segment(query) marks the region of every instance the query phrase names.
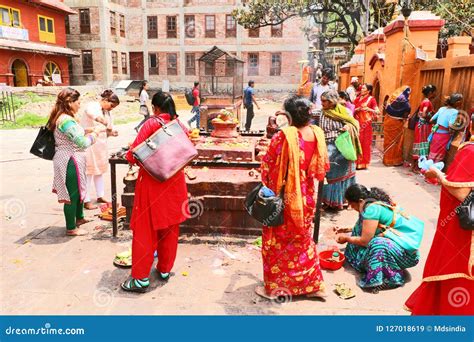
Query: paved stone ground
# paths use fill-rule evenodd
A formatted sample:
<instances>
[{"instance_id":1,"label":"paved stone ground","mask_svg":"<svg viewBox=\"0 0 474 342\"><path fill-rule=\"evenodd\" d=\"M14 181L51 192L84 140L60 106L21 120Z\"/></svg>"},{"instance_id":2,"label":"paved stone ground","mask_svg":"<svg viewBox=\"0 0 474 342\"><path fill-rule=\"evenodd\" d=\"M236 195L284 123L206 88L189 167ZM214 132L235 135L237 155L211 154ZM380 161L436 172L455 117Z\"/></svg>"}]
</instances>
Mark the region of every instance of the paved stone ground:
<instances>
[{"instance_id":1,"label":"paved stone ground","mask_svg":"<svg viewBox=\"0 0 474 342\"><path fill-rule=\"evenodd\" d=\"M27 152L38 130L0 131L2 153L0 158L1 186L1 241L0 314L214 314L260 315L275 314L325 314L329 315L374 314L407 314L402 307L405 300L420 282L424 263L433 237L438 210L439 188L424 183L422 179L403 168L387 168L382 166L379 156L374 153L374 163L370 170L357 173L358 181L366 185L384 187L404 208L426 221L426 231L421 250L422 260L418 266L409 270L409 281L404 287L375 294L364 292L356 286L357 275L348 267L334 272L322 271L330 293L326 301L293 298L291 302L283 305L269 302L254 295L254 287L262 280L262 268L259 250L251 244L253 239L214 237L182 237L173 276L167 284L161 284L153 273L151 290L143 295L126 294L119 289L119 283L127 277L129 271L113 267L113 255L130 247L130 232L122 232L117 239L111 239L110 224L96 220L85 227L91 234L83 237L66 237L62 209L51 192L52 164L34 157ZM334 225L352 226L357 216L355 212L347 210L335 215L324 214L319 249L335 245L331 229ZM110 140L110 151L116 150L134 138L133 124L118 126L120 137ZM356 297L349 300L339 299L332 291L336 282L345 282L355 290ZM259 111L255 120L255 128L264 127L266 122L264 111ZM127 168L118 166L118 184L125 173ZM86 212L90 217L95 212Z\"/></svg>"}]
</instances>

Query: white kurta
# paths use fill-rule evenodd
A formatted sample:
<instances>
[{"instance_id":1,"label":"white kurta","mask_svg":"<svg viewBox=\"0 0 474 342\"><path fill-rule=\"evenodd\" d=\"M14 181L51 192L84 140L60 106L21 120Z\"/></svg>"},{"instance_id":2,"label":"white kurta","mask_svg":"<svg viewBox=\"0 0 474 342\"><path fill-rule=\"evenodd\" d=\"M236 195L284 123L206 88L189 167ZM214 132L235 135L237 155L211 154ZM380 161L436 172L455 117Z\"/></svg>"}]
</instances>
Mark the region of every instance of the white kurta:
<instances>
[{"instance_id":1,"label":"white kurta","mask_svg":"<svg viewBox=\"0 0 474 342\"><path fill-rule=\"evenodd\" d=\"M86 175L101 175L107 172L108 168L108 159L107 136L106 132L99 133L99 135L95 144L89 147L86 151ZM96 122L95 118L102 116L106 120L108 129L112 129L113 125L112 118L109 112L102 109L99 102L90 102L87 106L81 120L81 125L85 128L95 127L103 124Z\"/></svg>"}]
</instances>

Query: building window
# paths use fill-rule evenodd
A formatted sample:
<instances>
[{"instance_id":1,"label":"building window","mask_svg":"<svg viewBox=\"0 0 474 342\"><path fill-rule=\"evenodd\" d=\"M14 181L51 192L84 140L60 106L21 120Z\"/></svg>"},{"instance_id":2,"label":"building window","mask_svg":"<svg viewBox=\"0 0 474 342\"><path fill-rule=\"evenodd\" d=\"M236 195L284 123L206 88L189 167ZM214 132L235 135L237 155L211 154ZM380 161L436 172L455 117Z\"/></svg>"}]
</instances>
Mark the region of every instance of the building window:
<instances>
[{"instance_id":1,"label":"building window","mask_svg":"<svg viewBox=\"0 0 474 342\"><path fill-rule=\"evenodd\" d=\"M215 16L213 15L206 15L205 18L205 37L210 38L215 38Z\"/></svg>"},{"instance_id":2,"label":"building window","mask_svg":"<svg viewBox=\"0 0 474 342\"><path fill-rule=\"evenodd\" d=\"M147 19L147 26L148 38L153 39L158 38L158 31L157 16L148 16Z\"/></svg>"},{"instance_id":3,"label":"building window","mask_svg":"<svg viewBox=\"0 0 474 342\"><path fill-rule=\"evenodd\" d=\"M5 26L21 27L21 20L20 11L17 9L5 6L0 6L0 25Z\"/></svg>"},{"instance_id":4,"label":"building window","mask_svg":"<svg viewBox=\"0 0 474 342\"><path fill-rule=\"evenodd\" d=\"M66 34L70 34L70 27L69 16L67 16L69 15L65 16L65 28Z\"/></svg>"},{"instance_id":5,"label":"building window","mask_svg":"<svg viewBox=\"0 0 474 342\"><path fill-rule=\"evenodd\" d=\"M49 80L53 82L55 84L62 84L61 73L59 66L56 63L52 62L48 62L45 67L43 73L45 80Z\"/></svg>"},{"instance_id":6,"label":"building window","mask_svg":"<svg viewBox=\"0 0 474 342\"><path fill-rule=\"evenodd\" d=\"M120 35L121 37L125 37L125 16L122 14L120 14Z\"/></svg>"},{"instance_id":7,"label":"building window","mask_svg":"<svg viewBox=\"0 0 474 342\"><path fill-rule=\"evenodd\" d=\"M272 53L271 56L271 61L270 76L280 76L281 74L281 53Z\"/></svg>"},{"instance_id":8,"label":"building window","mask_svg":"<svg viewBox=\"0 0 474 342\"><path fill-rule=\"evenodd\" d=\"M127 74L127 54L125 53L121 53L121 58L122 70L122 74Z\"/></svg>"},{"instance_id":9,"label":"building window","mask_svg":"<svg viewBox=\"0 0 474 342\"><path fill-rule=\"evenodd\" d=\"M226 37L236 37L236 22L233 16L231 15L226 15Z\"/></svg>"},{"instance_id":10,"label":"building window","mask_svg":"<svg viewBox=\"0 0 474 342\"><path fill-rule=\"evenodd\" d=\"M253 28L248 30L248 36L251 38L258 38L259 36L259 28Z\"/></svg>"},{"instance_id":11,"label":"building window","mask_svg":"<svg viewBox=\"0 0 474 342\"><path fill-rule=\"evenodd\" d=\"M82 53L82 60L83 70L83 74L93 74L93 65L92 50L83 50Z\"/></svg>"},{"instance_id":12,"label":"building window","mask_svg":"<svg viewBox=\"0 0 474 342\"><path fill-rule=\"evenodd\" d=\"M81 9L79 10L80 20L80 33L87 34L87 33L91 33L90 22L90 13L89 9Z\"/></svg>"},{"instance_id":13,"label":"building window","mask_svg":"<svg viewBox=\"0 0 474 342\"><path fill-rule=\"evenodd\" d=\"M118 74L118 55L117 51L112 51L112 66L113 72L114 74Z\"/></svg>"},{"instance_id":14,"label":"building window","mask_svg":"<svg viewBox=\"0 0 474 342\"><path fill-rule=\"evenodd\" d=\"M167 27L167 38L177 38L177 31L176 16L168 16L166 17Z\"/></svg>"},{"instance_id":15,"label":"building window","mask_svg":"<svg viewBox=\"0 0 474 342\"><path fill-rule=\"evenodd\" d=\"M248 74L249 76L253 76L258 75L259 59L258 53L249 53L248 56Z\"/></svg>"},{"instance_id":16,"label":"building window","mask_svg":"<svg viewBox=\"0 0 474 342\"><path fill-rule=\"evenodd\" d=\"M195 65L195 54L193 53L186 53L185 57L186 59L186 64L185 62L186 67L185 72L186 75L194 75L196 74Z\"/></svg>"},{"instance_id":17,"label":"building window","mask_svg":"<svg viewBox=\"0 0 474 342\"><path fill-rule=\"evenodd\" d=\"M186 15L185 18L185 37L188 38L195 38L195 16L193 15Z\"/></svg>"},{"instance_id":18,"label":"building window","mask_svg":"<svg viewBox=\"0 0 474 342\"><path fill-rule=\"evenodd\" d=\"M112 11L110 11L110 29L111 35L115 36L116 34L116 13Z\"/></svg>"},{"instance_id":19,"label":"building window","mask_svg":"<svg viewBox=\"0 0 474 342\"><path fill-rule=\"evenodd\" d=\"M38 15L39 35L39 39L43 42L54 43L56 42L55 38L54 25L54 19L49 17Z\"/></svg>"},{"instance_id":20,"label":"building window","mask_svg":"<svg viewBox=\"0 0 474 342\"><path fill-rule=\"evenodd\" d=\"M149 74L152 75L158 75L159 73L159 63L158 54L156 53L149 53Z\"/></svg>"},{"instance_id":21,"label":"building window","mask_svg":"<svg viewBox=\"0 0 474 342\"><path fill-rule=\"evenodd\" d=\"M281 22L280 24L276 25L272 25L271 28L271 37L282 37L283 33L283 26Z\"/></svg>"},{"instance_id":22,"label":"building window","mask_svg":"<svg viewBox=\"0 0 474 342\"><path fill-rule=\"evenodd\" d=\"M167 55L167 74L170 75L177 75L177 54L175 53L170 53L168 54Z\"/></svg>"}]
</instances>

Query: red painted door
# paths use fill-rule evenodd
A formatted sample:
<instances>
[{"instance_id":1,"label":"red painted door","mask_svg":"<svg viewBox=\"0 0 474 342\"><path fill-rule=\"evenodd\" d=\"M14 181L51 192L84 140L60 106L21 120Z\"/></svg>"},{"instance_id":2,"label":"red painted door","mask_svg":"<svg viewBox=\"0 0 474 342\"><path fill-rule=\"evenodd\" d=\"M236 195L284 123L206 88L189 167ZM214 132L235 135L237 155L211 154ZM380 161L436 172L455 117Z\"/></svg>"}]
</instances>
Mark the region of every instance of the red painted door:
<instances>
[{"instance_id":1,"label":"red painted door","mask_svg":"<svg viewBox=\"0 0 474 342\"><path fill-rule=\"evenodd\" d=\"M144 61L143 52L131 52L129 53L130 65L130 78L133 80L143 80L144 78Z\"/></svg>"}]
</instances>

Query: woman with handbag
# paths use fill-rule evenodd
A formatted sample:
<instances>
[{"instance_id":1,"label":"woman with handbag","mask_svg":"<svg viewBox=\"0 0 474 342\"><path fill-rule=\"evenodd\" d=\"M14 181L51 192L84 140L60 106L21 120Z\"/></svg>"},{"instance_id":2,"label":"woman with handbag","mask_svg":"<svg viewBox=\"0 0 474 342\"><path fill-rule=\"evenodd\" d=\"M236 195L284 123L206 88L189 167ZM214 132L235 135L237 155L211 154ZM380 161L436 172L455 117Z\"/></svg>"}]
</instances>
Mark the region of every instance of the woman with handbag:
<instances>
[{"instance_id":1,"label":"woman with handbag","mask_svg":"<svg viewBox=\"0 0 474 342\"><path fill-rule=\"evenodd\" d=\"M141 86L139 90L139 101L140 103L139 114L144 116L143 120L135 127L136 132L138 133L143 124L150 118L150 111L148 106L149 96L147 90L148 92L149 86L148 81L144 80L141 85Z\"/></svg>"},{"instance_id":2,"label":"woman with handbag","mask_svg":"<svg viewBox=\"0 0 474 342\"><path fill-rule=\"evenodd\" d=\"M414 315L474 315L474 300L472 296L474 288L474 266L473 262L474 254L474 226L472 208L472 202L474 198L474 139L471 141L463 144L458 151L446 174L433 167L424 174L428 177L437 177L442 186L440 198L440 211L435 235L428 255L423 273L422 283L406 301L405 306ZM470 215L461 219L457 213L461 203L470 205ZM474 116L470 121L474 123ZM473 128L470 133L474 133Z\"/></svg>"},{"instance_id":3,"label":"woman with handbag","mask_svg":"<svg viewBox=\"0 0 474 342\"><path fill-rule=\"evenodd\" d=\"M315 179L322 181L329 166L324 134L319 127L310 125L312 104L304 97L293 96L284 101L284 107L291 119L290 126L283 128L274 135L267 152L262 161L261 168L262 183L274 193L279 194L284 185L284 196L283 225L271 227L264 225L262 233L262 251L264 282L264 287L256 287L256 293L267 298L290 295L294 296L305 295L319 297L324 295L324 285L316 248L312 235L312 225L315 207Z\"/></svg>"},{"instance_id":4,"label":"woman with handbag","mask_svg":"<svg viewBox=\"0 0 474 342\"><path fill-rule=\"evenodd\" d=\"M135 197L130 226L133 231L132 252L132 266L131 277L121 284L123 290L131 292L145 292L149 285L149 275L154 259L154 251L158 251L158 262L156 268L159 278L164 281L168 281L177 253L179 230L179 224L185 221L189 216L187 190L184 171L180 170L172 177L162 182L158 181L139 164L140 168L135 189ZM153 114L151 118L144 123L135 140L131 145L126 157L130 164L136 164L137 160L132 152L135 147L141 144L162 127L162 123L167 123L173 120L178 120L174 102L170 94L159 91L152 97ZM187 132L186 127L180 123L183 130Z\"/></svg>"},{"instance_id":5,"label":"woman with handbag","mask_svg":"<svg viewBox=\"0 0 474 342\"><path fill-rule=\"evenodd\" d=\"M372 289L376 292L381 289L392 288L405 285L404 270L417 265L419 261L419 250L412 251L386 236L381 226L397 225L397 221L403 219L401 215L395 216L394 206L389 195L379 188L368 188L359 184L354 184L347 189L345 196L351 208L359 212L359 218L352 231L352 235L337 234L336 241L341 244L348 243L345 252L347 262L356 270L363 275L357 284L362 288Z\"/></svg>"},{"instance_id":6,"label":"woman with handbag","mask_svg":"<svg viewBox=\"0 0 474 342\"><path fill-rule=\"evenodd\" d=\"M80 105L80 92L71 88L66 88L59 93L54 107L48 120L47 127L54 132L55 144L56 146L53 160L54 172L53 192L57 194L59 203L64 203L64 212L66 223L67 235L71 236L86 235L86 231L77 227L89 221L84 218L83 207L83 203L86 192L86 155L85 150L96 142L99 134L105 131L105 127L101 126L84 129L76 120L75 116L79 109Z\"/></svg>"},{"instance_id":7,"label":"woman with handbag","mask_svg":"<svg viewBox=\"0 0 474 342\"><path fill-rule=\"evenodd\" d=\"M417 123L415 127L415 132L412 157L414 161L414 165L413 169L417 169L417 162L420 157L424 156L428 156L429 152L429 146L428 137L430 134L432 127L430 121L431 117L434 113L434 108L432 103L432 99L436 97L436 86L430 84L422 87L422 92L424 96L424 99L419 106L418 111L413 114L418 117Z\"/></svg>"},{"instance_id":8,"label":"woman with handbag","mask_svg":"<svg viewBox=\"0 0 474 342\"><path fill-rule=\"evenodd\" d=\"M379 109L376 101L372 94L373 86L367 83L362 85L360 94L354 101L354 116L359 123L360 130L359 137L362 148L362 154L358 157L356 168L359 170L367 169L371 160L371 148L373 135L372 122L379 114Z\"/></svg>"},{"instance_id":9,"label":"woman with handbag","mask_svg":"<svg viewBox=\"0 0 474 342\"><path fill-rule=\"evenodd\" d=\"M100 134L95 144L86 150L86 169L87 181L86 196L84 206L85 209L89 210L98 209L91 201L91 191L92 183L94 183L97 197L97 203L110 203L104 198L105 192L104 175L107 171L109 158L107 146L107 138L110 136L118 136L118 132L114 129L110 111L119 105L120 101L117 95L111 90L107 88L100 96L100 101L95 101L91 102L87 105L82 118L81 123L84 128L88 127L92 127L100 125L106 127L106 131Z\"/></svg>"},{"instance_id":10,"label":"woman with handbag","mask_svg":"<svg viewBox=\"0 0 474 342\"><path fill-rule=\"evenodd\" d=\"M335 210L341 210L344 206L344 193L349 186L355 183L355 161L346 159L336 146L336 139L344 132L348 132L352 141L352 145L355 150L356 157L362 154L361 143L359 139L359 125L356 119L351 116L346 108L338 103L339 99L337 91L327 91L321 95L321 101L323 108L323 112L321 116L319 125L324 132L330 161L330 169L326 176L327 182L323 187L322 202L325 207Z\"/></svg>"}]
</instances>

